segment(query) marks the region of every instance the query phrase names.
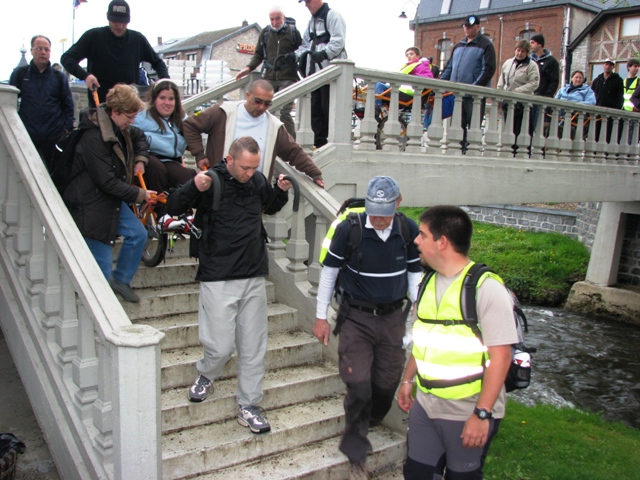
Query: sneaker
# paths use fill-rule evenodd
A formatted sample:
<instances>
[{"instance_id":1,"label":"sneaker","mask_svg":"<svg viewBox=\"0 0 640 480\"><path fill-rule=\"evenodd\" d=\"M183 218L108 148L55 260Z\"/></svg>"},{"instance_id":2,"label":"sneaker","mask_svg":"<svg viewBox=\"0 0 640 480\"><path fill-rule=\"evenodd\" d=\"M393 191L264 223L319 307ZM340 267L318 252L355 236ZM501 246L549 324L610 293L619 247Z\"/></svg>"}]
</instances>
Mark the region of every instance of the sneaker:
<instances>
[{"instance_id":1,"label":"sneaker","mask_svg":"<svg viewBox=\"0 0 640 480\"><path fill-rule=\"evenodd\" d=\"M265 417L265 410L257 406L239 406L239 410L237 414L237 420L240 425L247 427L254 433L264 433L269 432L271 428L266 418Z\"/></svg>"},{"instance_id":2,"label":"sneaker","mask_svg":"<svg viewBox=\"0 0 640 480\"><path fill-rule=\"evenodd\" d=\"M205 400L209 394L213 393L213 387L212 382L202 375L199 375L198 379L194 383L190 388L188 392L188 399L192 402L201 402Z\"/></svg>"},{"instance_id":3,"label":"sneaker","mask_svg":"<svg viewBox=\"0 0 640 480\"><path fill-rule=\"evenodd\" d=\"M121 283L112 278L109 283L114 293L119 294L122 298L124 300L128 302L138 303L140 300L139 296L134 292L130 284Z\"/></svg>"},{"instance_id":4,"label":"sneaker","mask_svg":"<svg viewBox=\"0 0 640 480\"><path fill-rule=\"evenodd\" d=\"M349 472L349 480L366 480L371 478L370 474L363 463L350 463Z\"/></svg>"}]
</instances>

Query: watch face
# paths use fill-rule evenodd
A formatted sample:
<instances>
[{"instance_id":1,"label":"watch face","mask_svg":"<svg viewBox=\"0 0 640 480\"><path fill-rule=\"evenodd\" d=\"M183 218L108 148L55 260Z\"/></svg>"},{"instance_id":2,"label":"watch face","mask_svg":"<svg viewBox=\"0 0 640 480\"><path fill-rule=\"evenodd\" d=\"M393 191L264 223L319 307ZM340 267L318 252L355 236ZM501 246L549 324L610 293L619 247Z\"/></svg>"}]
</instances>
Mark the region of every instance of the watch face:
<instances>
[{"instance_id":1,"label":"watch face","mask_svg":"<svg viewBox=\"0 0 640 480\"><path fill-rule=\"evenodd\" d=\"M484 409L480 409L476 408L474 411L475 414L482 420L491 418L491 413Z\"/></svg>"}]
</instances>

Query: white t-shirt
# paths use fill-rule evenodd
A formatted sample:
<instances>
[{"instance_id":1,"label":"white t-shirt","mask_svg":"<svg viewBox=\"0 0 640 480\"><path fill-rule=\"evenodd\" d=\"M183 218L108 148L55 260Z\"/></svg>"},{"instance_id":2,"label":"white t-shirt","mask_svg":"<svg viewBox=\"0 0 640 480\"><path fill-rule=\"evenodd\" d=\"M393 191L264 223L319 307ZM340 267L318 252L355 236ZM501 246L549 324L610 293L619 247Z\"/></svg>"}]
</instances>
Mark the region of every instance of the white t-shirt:
<instances>
[{"instance_id":1,"label":"white t-shirt","mask_svg":"<svg viewBox=\"0 0 640 480\"><path fill-rule=\"evenodd\" d=\"M477 291L477 311L480 328L485 346L509 345L517 343L518 339L513 312L513 301L505 287L496 280L489 277L480 286ZM416 399L432 419L436 418L449 420L464 421L472 414L477 402L478 395L459 400L445 399L425 393L418 388ZM455 281L458 275L447 277L436 274L436 294L438 305L447 288ZM505 412L506 392L503 386L492 410L493 418L503 418Z\"/></svg>"},{"instance_id":2,"label":"white t-shirt","mask_svg":"<svg viewBox=\"0 0 640 480\"><path fill-rule=\"evenodd\" d=\"M261 154L261 159L259 169L263 174L264 158L267 141L269 122L268 116L263 114L256 118L250 115L247 111L243 103L237 106L236 123L233 140L245 136L249 136L255 139L259 146Z\"/></svg>"}]
</instances>

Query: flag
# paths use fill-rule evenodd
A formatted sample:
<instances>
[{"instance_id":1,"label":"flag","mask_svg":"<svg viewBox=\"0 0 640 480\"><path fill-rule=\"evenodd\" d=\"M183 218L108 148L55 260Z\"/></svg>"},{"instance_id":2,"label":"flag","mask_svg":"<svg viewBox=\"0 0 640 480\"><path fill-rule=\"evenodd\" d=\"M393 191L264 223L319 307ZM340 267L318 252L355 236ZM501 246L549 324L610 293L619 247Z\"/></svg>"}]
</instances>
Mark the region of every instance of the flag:
<instances>
[{"instance_id":1,"label":"flag","mask_svg":"<svg viewBox=\"0 0 640 480\"><path fill-rule=\"evenodd\" d=\"M73 0L74 4L74 8L78 8L82 3L87 3L87 0Z\"/></svg>"}]
</instances>

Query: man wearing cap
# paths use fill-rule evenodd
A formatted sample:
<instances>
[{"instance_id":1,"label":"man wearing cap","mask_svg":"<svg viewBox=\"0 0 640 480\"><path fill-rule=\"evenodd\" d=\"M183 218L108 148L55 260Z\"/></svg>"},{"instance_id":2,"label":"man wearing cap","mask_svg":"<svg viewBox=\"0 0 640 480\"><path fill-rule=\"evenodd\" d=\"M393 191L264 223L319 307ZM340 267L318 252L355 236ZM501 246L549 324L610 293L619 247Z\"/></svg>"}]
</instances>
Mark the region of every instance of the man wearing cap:
<instances>
[{"instance_id":1,"label":"man wearing cap","mask_svg":"<svg viewBox=\"0 0 640 480\"><path fill-rule=\"evenodd\" d=\"M479 86L490 86L496 67L496 56L495 49L490 39L481 33L479 17L471 14L462 25L465 37L455 45L451 53L451 57L440 77L444 80ZM462 104L462 127L464 131L464 137L462 143L462 151L466 154L467 140L467 130L471 121L473 98L469 96L464 96ZM480 115L484 117L485 103L483 98Z\"/></svg>"},{"instance_id":2,"label":"man wearing cap","mask_svg":"<svg viewBox=\"0 0 640 480\"><path fill-rule=\"evenodd\" d=\"M596 97L596 106L606 107L621 110L624 103L624 82L618 73L614 72L615 66L615 60L608 58L604 61L603 72L593 80L591 87ZM610 140L613 124L613 118L609 117L607 124L607 134L606 138L607 144ZM599 138L600 131L602 122L596 122L596 137ZM621 128L619 132L621 135Z\"/></svg>"},{"instance_id":3,"label":"man wearing cap","mask_svg":"<svg viewBox=\"0 0 640 480\"><path fill-rule=\"evenodd\" d=\"M346 424L339 448L350 460L350 479L369 478L364 464L367 453L373 449L367 435L369 428L379 425L390 409L402 372L405 359L403 340L408 309L415 300L421 272L417 250L412 241L418 233L417 223L395 212L401 200L399 187L393 178L379 175L369 182L365 202L365 212L351 214L338 225L323 263L317 294L316 322L313 329L315 337L326 346L329 342L330 326L327 320L328 307L337 281L337 292L340 305L334 334L339 334L339 373L348 391L344 402Z\"/></svg>"},{"instance_id":4,"label":"man wearing cap","mask_svg":"<svg viewBox=\"0 0 640 480\"><path fill-rule=\"evenodd\" d=\"M107 14L109 25L88 30L81 37L61 58L61 63L69 73L86 82L87 87L90 91L97 87L100 101L104 102L108 91L117 83L137 84L140 78L139 67L141 62L149 62L160 78L169 78L167 67L164 62L153 49L145 37L139 32L127 28L130 18L130 8L126 0L114 0L109 3ZM79 63L87 58L87 69L80 67ZM92 95L89 94L90 104L93 105Z\"/></svg>"}]
</instances>

